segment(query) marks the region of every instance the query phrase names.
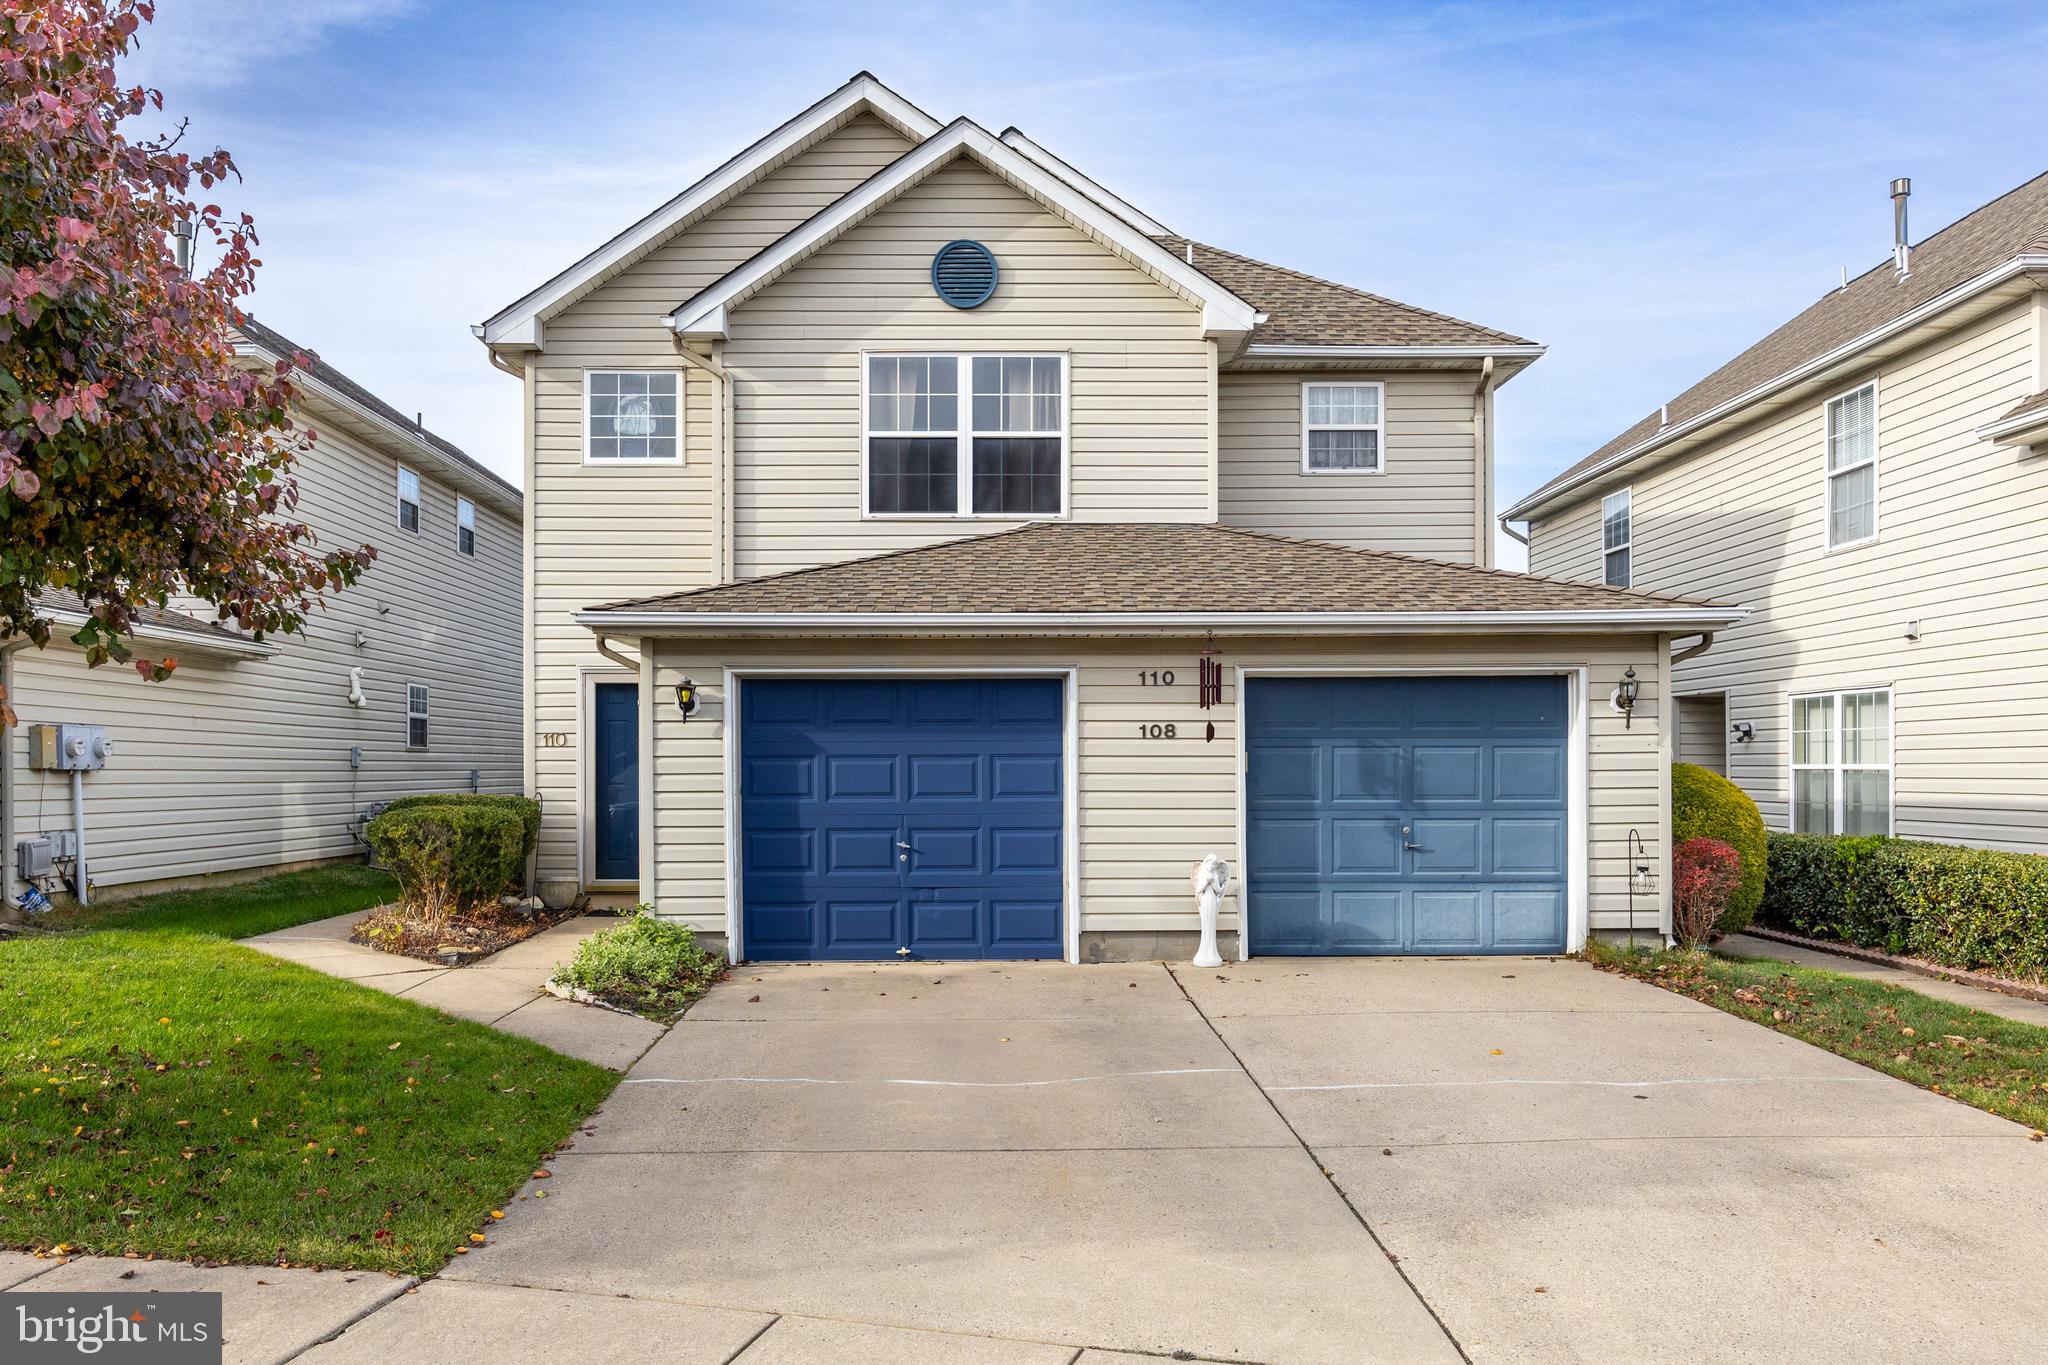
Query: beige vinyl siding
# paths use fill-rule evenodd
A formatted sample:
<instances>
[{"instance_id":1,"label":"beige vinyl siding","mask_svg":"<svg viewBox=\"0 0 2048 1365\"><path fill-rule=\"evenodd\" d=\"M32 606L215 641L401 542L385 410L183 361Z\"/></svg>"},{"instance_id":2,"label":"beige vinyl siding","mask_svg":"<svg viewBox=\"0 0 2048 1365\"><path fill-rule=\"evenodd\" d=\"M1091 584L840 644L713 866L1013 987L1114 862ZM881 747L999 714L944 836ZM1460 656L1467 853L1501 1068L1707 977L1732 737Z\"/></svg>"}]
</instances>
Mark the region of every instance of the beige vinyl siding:
<instances>
[{"instance_id":1,"label":"beige vinyl siding","mask_svg":"<svg viewBox=\"0 0 2048 1365\"><path fill-rule=\"evenodd\" d=\"M1407 553L1474 563L1479 469L1472 376L1437 372L1345 375L1261 372L1223 373L1219 401L1220 520L1227 524L1354 547ZM1383 474L1304 473L1302 455L1302 383L1308 381L1333 383L1371 381L1385 384Z\"/></svg>"},{"instance_id":2,"label":"beige vinyl siding","mask_svg":"<svg viewBox=\"0 0 2048 1365\"><path fill-rule=\"evenodd\" d=\"M540 875L551 882L578 881L578 767L587 736L582 714L582 670L610 667L570 613L595 604L707 584L717 580L716 384L678 360L665 314L899 156L911 145L872 115L861 115L544 324L546 348L528 370L528 519L534 543L528 579L532 677L528 726L534 788L545 800ZM683 376L686 448L682 463L589 467L584 464L583 392L586 369L667 368Z\"/></svg>"},{"instance_id":3,"label":"beige vinyl siding","mask_svg":"<svg viewBox=\"0 0 2048 1365\"><path fill-rule=\"evenodd\" d=\"M1210 520L1209 406L1213 367L1197 310L973 161L961 158L939 169L734 310L724 361L736 380L736 569L740 578L1006 529L1016 521L990 518L861 518L862 427L860 398L862 351L1046 351L1068 356L1071 515L1078 520ZM929 266L936 249L957 237L983 241L997 256L1002 278L994 298L972 311L951 308L932 289Z\"/></svg>"},{"instance_id":4,"label":"beige vinyl siding","mask_svg":"<svg viewBox=\"0 0 2048 1365\"><path fill-rule=\"evenodd\" d=\"M475 768L483 791L520 791L520 524L476 497L476 556L456 552L455 491L420 460L405 461L422 478L421 534L400 531L395 517L397 458L351 435L333 413L309 418L319 440L299 464L300 515L327 547L371 543L380 553L364 577L314 613L303 636L283 637L281 653L265 659L227 661L172 644L139 643L136 657L176 657L180 665L165 683L144 682L129 666L113 663L89 671L79 650L67 644L18 650L10 660L11 688L22 725L9 732L12 787L6 845L10 880L15 837L71 827L70 774L28 770L27 726L49 720L106 725L115 750L105 769L85 774L89 873L101 888L350 855L354 814L365 804L409 793L468 789ZM406 683L429 685L429 748L407 751ZM348 673L361 666L367 707L348 704ZM349 750L361 745L361 770L350 769Z\"/></svg>"},{"instance_id":5,"label":"beige vinyl siding","mask_svg":"<svg viewBox=\"0 0 2048 1365\"><path fill-rule=\"evenodd\" d=\"M1588 847L1592 926L1607 931L1628 926L1628 831L1639 831L1654 858L1663 856L1665 741L1656 661L1663 642L1648 635L1612 638L1520 637L1465 641L1442 638L1368 641L1254 640L1225 642L1223 703L1206 711L1197 705L1195 640L1110 640L855 642L804 640L661 641L656 655L663 684L686 673L704 687L702 708L686 722L655 693L656 903L661 913L709 934L725 933L727 871L726 668L884 669L909 674L948 669L1078 670L1079 888L1082 934L1197 929L1188 878L1191 866L1209 852L1221 853L1239 874L1237 776L1243 763L1237 723L1237 668L1357 668L1370 671L1470 667L1538 672L1585 666L1590 676ZM1632 727L1605 703L1616 679L1632 664L1645 681ZM1660 892L1637 897L1636 926L1648 930L1658 924ZM1138 725L1171 721L1179 733L1172 741L1139 738ZM1142 686L1139 671L1174 668L1173 687ZM1222 927L1236 929L1237 904L1234 884ZM1206 742L1203 727L1213 721L1217 739Z\"/></svg>"},{"instance_id":6,"label":"beige vinyl siding","mask_svg":"<svg viewBox=\"0 0 2048 1365\"><path fill-rule=\"evenodd\" d=\"M1727 732L1725 699L1719 694L1680 697L1675 698L1676 735L1676 757L1678 761L1696 765L1725 775L1727 768Z\"/></svg>"},{"instance_id":7,"label":"beige vinyl siding","mask_svg":"<svg viewBox=\"0 0 2048 1365\"><path fill-rule=\"evenodd\" d=\"M1751 619L1720 634L1710 653L1678 666L1681 691L1728 691L1728 721L1754 725L1754 741L1730 744L1730 775L1756 798L1773 828L1787 828L1789 698L1796 693L1890 687L1893 696L1895 829L1899 835L2048 853L2048 641L2039 624L2048 606L2048 556L2041 548L2041 527L2048 522L2048 469L2036 455L1978 440L1973 430L2036 390L2039 344L2030 309L2019 304L1828 390L1829 395L1877 379L1878 540L1832 553L1825 548L1821 396L1678 463L1632 474L1635 585L1707 595L1752 607ZM1536 570L1592 580L1599 574L1597 495L1536 527L1531 563Z\"/></svg>"}]
</instances>

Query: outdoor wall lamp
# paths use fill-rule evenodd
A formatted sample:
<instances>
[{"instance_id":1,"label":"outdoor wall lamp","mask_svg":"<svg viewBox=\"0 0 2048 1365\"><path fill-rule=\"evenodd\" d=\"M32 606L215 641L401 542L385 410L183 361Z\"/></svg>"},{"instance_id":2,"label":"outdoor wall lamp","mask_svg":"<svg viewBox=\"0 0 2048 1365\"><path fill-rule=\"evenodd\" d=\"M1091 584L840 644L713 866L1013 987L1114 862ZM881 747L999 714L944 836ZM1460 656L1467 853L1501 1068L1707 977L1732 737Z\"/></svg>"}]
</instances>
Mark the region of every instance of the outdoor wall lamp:
<instances>
[{"instance_id":1,"label":"outdoor wall lamp","mask_svg":"<svg viewBox=\"0 0 2048 1365\"><path fill-rule=\"evenodd\" d=\"M1625 716L1625 728L1632 728L1632 716L1639 694L1640 684L1634 669L1631 665L1625 672L1612 697L1612 705Z\"/></svg>"},{"instance_id":2,"label":"outdoor wall lamp","mask_svg":"<svg viewBox=\"0 0 2048 1365\"><path fill-rule=\"evenodd\" d=\"M691 678L685 677L676 684L674 689L676 705L680 713L686 721L698 708L699 702L698 689Z\"/></svg>"},{"instance_id":3,"label":"outdoor wall lamp","mask_svg":"<svg viewBox=\"0 0 2048 1365\"><path fill-rule=\"evenodd\" d=\"M1736 743L1747 743L1754 739L1754 729L1752 723L1745 721L1733 722L1730 728Z\"/></svg>"}]
</instances>

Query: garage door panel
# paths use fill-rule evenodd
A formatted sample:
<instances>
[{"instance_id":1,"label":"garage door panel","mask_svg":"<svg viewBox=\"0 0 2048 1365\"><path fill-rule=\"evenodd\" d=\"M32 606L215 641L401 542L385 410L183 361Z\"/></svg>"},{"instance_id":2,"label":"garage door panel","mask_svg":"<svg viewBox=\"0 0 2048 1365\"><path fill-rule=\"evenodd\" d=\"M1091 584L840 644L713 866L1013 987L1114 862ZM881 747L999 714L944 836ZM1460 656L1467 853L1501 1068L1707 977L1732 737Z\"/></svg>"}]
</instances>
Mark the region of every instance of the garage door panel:
<instances>
[{"instance_id":1,"label":"garage door panel","mask_svg":"<svg viewBox=\"0 0 2048 1365\"><path fill-rule=\"evenodd\" d=\"M1253 678L1246 683L1247 744L1245 893L1250 947L1259 954L1561 952L1566 936L1568 690L1557 677L1379 678Z\"/></svg>"},{"instance_id":2,"label":"garage door panel","mask_svg":"<svg viewBox=\"0 0 2048 1365\"><path fill-rule=\"evenodd\" d=\"M1063 685L1054 679L746 679L740 688L741 951L760 959L892 959L905 947L915 956L1031 958L1061 956L1065 876Z\"/></svg>"}]
</instances>

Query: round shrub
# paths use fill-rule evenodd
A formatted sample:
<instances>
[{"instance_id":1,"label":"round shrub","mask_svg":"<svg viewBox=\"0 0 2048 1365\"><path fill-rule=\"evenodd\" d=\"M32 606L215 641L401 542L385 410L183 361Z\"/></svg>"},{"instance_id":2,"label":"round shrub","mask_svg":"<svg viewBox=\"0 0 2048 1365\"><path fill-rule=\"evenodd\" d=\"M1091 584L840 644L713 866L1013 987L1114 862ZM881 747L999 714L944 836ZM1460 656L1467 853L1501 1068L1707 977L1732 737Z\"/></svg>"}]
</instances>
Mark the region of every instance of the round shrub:
<instances>
[{"instance_id":1,"label":"round shrub","mask_svg":"<svg viewBox=\"0 0 2048 1365\"><path fill-rule=\"evenodd\" d=\"M1673 847L1695 838L1714 839L1733 847L1741 861L1741 879L1716 930L1723 935L1739 932L1751 922L1763 897L1768 861L1768 836L1755 803L1729 779L1693 764L1675 763L1672 768Z\"/></svg>"},{"instance_id":2,"label":"round shrub","mask_svg":"<svg viewBox=\"0 0 2048 1365\"><path fill-rule=\"evenodd\" d=\"M499 896L519 885L533 840L520 811L501 804L413 801L394 804L367 824L365 835L380 864L390 869L400 882L402 903L410 911L430 919L494 904Z\"/></svg>"}]
</instances>

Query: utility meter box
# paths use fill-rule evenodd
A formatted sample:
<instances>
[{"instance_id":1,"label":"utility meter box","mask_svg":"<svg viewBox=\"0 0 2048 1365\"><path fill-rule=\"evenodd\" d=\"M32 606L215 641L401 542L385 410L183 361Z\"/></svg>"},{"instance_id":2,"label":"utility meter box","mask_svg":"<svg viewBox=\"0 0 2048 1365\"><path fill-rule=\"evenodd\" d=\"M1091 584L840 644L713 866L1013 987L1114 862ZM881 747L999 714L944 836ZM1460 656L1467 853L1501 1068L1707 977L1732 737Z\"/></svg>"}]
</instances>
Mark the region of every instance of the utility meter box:
<instances>
[{"instance_id":1,"label":"utility meter box","mask_svg":"<svg viewBox=\"0 0 2048 1365\"><path fill-rule=\"evenodd\" d=\"M65 771L90 771L103 768L113 749L103 726L72 723L46 724L29 726L30 768L38 770Z\"/></svg>"}]
</instances>

